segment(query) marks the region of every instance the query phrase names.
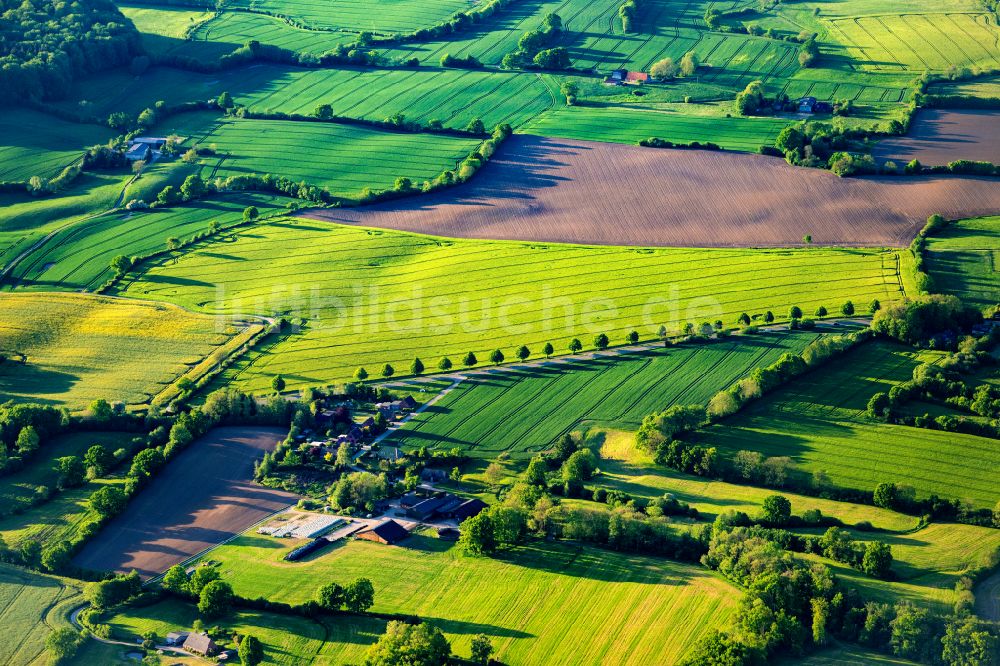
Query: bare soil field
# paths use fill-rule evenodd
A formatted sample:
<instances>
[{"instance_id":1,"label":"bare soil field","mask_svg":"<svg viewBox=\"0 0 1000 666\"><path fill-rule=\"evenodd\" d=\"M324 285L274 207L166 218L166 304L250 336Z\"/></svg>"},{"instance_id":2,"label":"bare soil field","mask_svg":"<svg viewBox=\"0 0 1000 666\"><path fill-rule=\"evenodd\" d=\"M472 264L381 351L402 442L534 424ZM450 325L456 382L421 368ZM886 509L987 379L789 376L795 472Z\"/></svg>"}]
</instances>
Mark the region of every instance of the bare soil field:
<instances>
[{"instance_id":1,"label":"bare soil field","mask_svg":"<svg viewBox=\"0 0 1000 666\"><path fill-rule=\"evenodd\" d=\"M74 560L76 564L92 569L125 572L135 569L144 578L149 578L203 550L242 532L265 517L294 503L298 498L293 494L252 484L253 463L285 437L288 430L264 427L220 427L195 442L171 461L129 505L125 512L111 521L81 551Z\"/></svg>"},{"instance_id":2,"label":"bare soil field","mask_svg":"<svg viewBox=\"0 0 1000 666\"><path fill-rule=\"evenodd\" d=\"M940 166L959 159L1000 163L1000 110L952 110L928 109L919 111L907 136L896 137L879 142L872 154L880 164L890 159L901 165L915 159L926 165Z\"/></svg>"},{"instance_id":3,"label":"bare soil field","mask_svg":"<svg viewBox=\"0 0 1000 666\"><path fill-rule=\"evenodd\" d=\"M1000 211L1000 190L996 180L956 177L842 179L826 171L788 166L781 158L726 152L652 149L635 146L514 135L470 183L429 195L355 208L305 211L304 216L339 223L395 229L452 237L642 246L739 247L799 245L806 234L819 244L862 246L906 246L930 214L939 213L952 218L979 216Z\"/></svg>"}]
</instances>

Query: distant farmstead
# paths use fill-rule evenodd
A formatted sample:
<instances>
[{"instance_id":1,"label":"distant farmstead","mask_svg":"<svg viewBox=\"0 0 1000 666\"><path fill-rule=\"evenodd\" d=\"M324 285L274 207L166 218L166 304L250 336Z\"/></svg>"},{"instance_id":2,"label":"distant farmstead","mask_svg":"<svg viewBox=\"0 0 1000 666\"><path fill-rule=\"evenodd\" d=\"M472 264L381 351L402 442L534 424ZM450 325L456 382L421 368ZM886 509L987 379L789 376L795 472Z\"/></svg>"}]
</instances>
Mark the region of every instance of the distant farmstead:
<instances>
[{"instance_id":1,"label":"distant farmstead","mask_svg":"<svg viewBox=\"0 0 1000 666\"><path fill-rule=\"evenodd\" d=\"M640 85L649 81L649 74L642 72L637 72L629 71L626 76L625 81L626 83L631 84Z\"/></svg>"},{"instance_id":2,"label":"distant farmstead","mask_svg":"<svg viewBox=\"0 0 1000 666\"><path fill-rule=\"evenodd\" d=\"M151 158L159 156L167 142L167 138L163 137L136 137L130 140L128 148L125 154L126 158L130 161L147 161Z\"/></svg>"},{"instance_id":3,"label":"distant farmstead","mask_svg":"<svg viewBox=\"0 0 1000 666\"><path fill-rule=\"evenodd\" d=\"M218 646L207 634L201 633L190 633L183 644L183 648L188 651L197 654L205 656L214 656L219 650Z\"/></svg>"},{"instance_id":4,"label":"distant farmstead","mask_svg":"<svg viewBox=\"0 0 1000 666\"><path fill-rule=\"evenodd\" d=\"M409 536L409 531L402 525L396 521L391 519L387 519L372 527L357 533L357 538L385 544L388 545L393 545Z\"/></svg>"},{"instance_id":5,"label":"distant farmstead","mask_svg":"<svg viewBox=\"0 0 1000 666\"><path fill-rule=\"evenodd\" d=\"M648 73L636 71L630 71L626 69L617 69L612 71L610 75L603 82L612 85L641 85L649 81L650 78Z\"/></svg>"}]
</instances>

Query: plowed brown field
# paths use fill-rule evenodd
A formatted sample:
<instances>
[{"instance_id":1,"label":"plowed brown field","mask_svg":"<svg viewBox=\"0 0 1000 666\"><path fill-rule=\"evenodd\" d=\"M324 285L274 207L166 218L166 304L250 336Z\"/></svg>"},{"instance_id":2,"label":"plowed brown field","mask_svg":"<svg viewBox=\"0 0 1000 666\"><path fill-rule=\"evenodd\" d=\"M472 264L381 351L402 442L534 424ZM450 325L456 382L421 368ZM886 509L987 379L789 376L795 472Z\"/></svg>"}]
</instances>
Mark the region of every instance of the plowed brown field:
<instances>
[{"instance_id":1,"label":"plowed brown field","mask_svg":"<svg viewBox=\"0 0 1000 666\"><path fill-rule=\"evenodd\" d=\"M287 430L259 427L226 427L215 429L192 444L175 458L133 499L124 513L114 519L89 541L74 560L77 565L93 569L126 572L135 569L144 578L151 577L184 560L245 530L268 515L295 503L297 496L252 484L253 463L285 437Z\"/></svg>"},{"instance_id":2,"label":"plowed brown field","mask_svg":"<svg viewBox=\"0 0 1000 666\"><path fill-rule=\"evenodd\" d=\"M926 165L945 165L952 161L964 159L1000 163L1000 112L987 110L945 110L934 109L919 111L909 133L905 136L891 138L879 143L872 153L879 163L892 159L901 165L915 159Z\"/></svg>"},{"instance_id":3,"label":"plowed brown field","mask_svg":"<svg viewBox=\"0 0 1000 666\"><path fill-rule=\"evenodd\" d=\"M779 158L723 152L651 149L642 147L514 135L470 183L429 195L351 209L310 210L302 214L315 219L456 237L643 246L780 246L800 244L804 235L812 235L814 243L863 246L906 246L931 213L960 218L1000 212L1000 185L996 180L953 177L842 179L822 170L792 167Z\"/></svg>"}]
</instances>

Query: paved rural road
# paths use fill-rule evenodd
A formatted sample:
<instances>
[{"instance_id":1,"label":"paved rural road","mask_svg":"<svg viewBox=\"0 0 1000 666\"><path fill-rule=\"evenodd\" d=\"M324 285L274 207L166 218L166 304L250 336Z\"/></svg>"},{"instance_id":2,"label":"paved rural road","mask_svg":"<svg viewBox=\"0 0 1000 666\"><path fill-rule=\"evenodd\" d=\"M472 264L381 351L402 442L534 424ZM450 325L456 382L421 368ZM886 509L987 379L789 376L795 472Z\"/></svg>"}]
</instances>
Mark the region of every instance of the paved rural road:
<instances>
[{"instance_id":1,"label":"paved rural road","mask_svg":"<svg viewBox=\"0 0 1000 666\"><path fill-rule=\"evenodd\" d=\"M1000 572L997 572L982 581L977 587L975 591L975 611L977 615L983 619L990 621L1000 621Z\"/></svg>"}]
</instances>

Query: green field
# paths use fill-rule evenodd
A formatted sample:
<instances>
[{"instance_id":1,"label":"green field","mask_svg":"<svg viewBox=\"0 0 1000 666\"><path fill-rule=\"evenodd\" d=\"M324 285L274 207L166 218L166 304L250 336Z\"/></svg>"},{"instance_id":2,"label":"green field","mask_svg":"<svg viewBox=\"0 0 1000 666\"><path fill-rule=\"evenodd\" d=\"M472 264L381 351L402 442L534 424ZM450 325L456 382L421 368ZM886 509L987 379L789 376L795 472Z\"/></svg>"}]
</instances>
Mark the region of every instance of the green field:
<instances>
[{"instance_id":1,"label":"green field","mask_svg":"<svg viewBox=\"0 0 1000 666\"><path fill-rule=\"evenodd\" d=\"M550 364L475 376L459 385L387 440L386 445L407 448L428 447L446 449L458 446L473 456L493 457L502 451L515 455L531 455L549 447L559 435L590 424L635 429L646 415L674 404L704 404L717 392L756 368L769 365L785 352L797 352L817 336L813 334L771 334L736 338L716 344L652 350L620 356L613 354L561 364ZM512 413L518 415L515 423L510 422Z\"/></svg>"},{"instance_id":2,"label":"green field","mask_svg":"<svg viewBox=\"0 0 1000 666\"><path fill-rule=\"evenodd\" d=\"M95 444L103 444L111 453L122 447L129 449L132 436L126 433L114 433L86 432L60 436L50 441L44 441L40 449L30 458L26 467L15 473L10 473L0 476L0 513L5 515L29 507L36 488L43 485L55 491L59 475L54 469L55 459L64 456L83 456L89 447Z\"/></svg>"},{"instance_id":3,"label":"green field","mask_svg":"<svg viewBox=\"0 0 1000 666\"><path fill-rule=\"evenodd\" d=\"M281 561L289 542L249 533L212 551L206 558L220 562L220 572L238 594L291 602L309 600L321 582L347 582L361 575L372 580L375 590L375 611L415 614L443 629L458 654L468 656L471 637L481 631L490 637L503 663L523 664L542 654L548 663L602 664L619 662L627 656L638 663L674 663L703 632L725 625L737 600L734 588L704 570L666 560L611 552L571 544L541 543L514 548L497 558L469 558L458 554L458 548L430 536L413 535L396 547L358 540L339 544L299 564L291 565Z\"/></svg>"},{"instance_id":4,"label":"green field","mask_svg":"<svg viewBox=\"0 0 1000 666\"><path fill-rule=\"evenodd\" d=\"M135 403L146 402L176 377L227 341L236 329L212 318L188 313L173 307L77 294L56 293L36 294L23 293L0 295L0 350L10 358L0 366L0 391L6 398L80 408L99 398ZM23 363L18 360L20 354L28 359Z\"/></svg>"},{"instance_id":5,"label":"green field","mask_svg":"<svg viewBox=\"0 0 1000 666\"><path fill-rule=\"evenodd\" d=\"M249 633L258 638L265 646L265 660L260 663L281 666L294 666L304 663L320 663L329 664L360 663L369 644L374 643L383 632L385 623L376 619L344 618L310 619L292 615L284 615L248 610L229 614L222 620L211 624L228 632ZM154 631L160 639L171 631L190 630L194 622L199 616L196 606L176 599L170 599L138 608L129 608L98 621L109 624L118 640L131 640L148 631Z\"/></svg>"},{"instance_id":6,"label":"green field","mask_svg":"<svg viewBox=\"0 0 1000 666\"><path fill-rule=\"evenodd\" d=\"M80 160L85 149L93 145L104 143L115 134L110 129L96 125L69 122L50 115L31 110L6 107L0 117L0 181L26 181L35 176L47 179L54 177L65 167Z\"/></svg>"},{"instance_id":7,"label":"green field","mask_svg":"<svg viewBox=\"0 0 1000 666\"><path fill-rule=\"evenodd\" d=\"M85 485L58 493L50 500L16 515L0 518L0 536L8 546L15 546L27 539L33 539L45 545L67 540L73 536L78 525L84 521L96 517L90 510L88 501L91 495L102 486L115 486L121 488L125 482L123 477L107 477L90 481Z\"/></svg>"},{"instance_id":8,"label":"green field","mask_svg":"<svg viewBox=\"0 0 1000 666\"><path fill-rule=\"evenodd\" d=\"M290 387L346 380L363 364L375 373L387 361L403 373L417 355L431 368L446 354L456 363L471 349L484 362L494 348L502 348L510 359L517 346L527 344L537 355L547 341L563 354L571 338L578 337L588 345L595 335L604 331L619 345L633 328L645 339L653 338L660 324L677 331L685 322L723 321L732 327L742 311L760 315L771 309L781 317L793 303L812 313L821 304L832 310L850 297L857 303L898 298L900 288L895 252L827 249L787 250L642 249L562 245L531 245L520 242L453 240L291 219L262 225L158 265L120 289L123 296L166 301L211 314L275 314L308 320L303 329L270 349L233 366L224 378L252 391L269 387L273 375L282 374ZM814 276L835 272L839 277L817 284ZM905 275L909 253L898 253Z\"/></svg>"},{"instance_id":9,"label":"green field","mask_svg":"<svg viewBox=\"0 0 1000 666\"><path fill-rule=\"evenodd\" d=\"M726 511L743 511L751 515L759 514L764 498L775 493L772 489L730 483L684 474L653 462L651 454L637 450L634 433L622 431L590 431L587 438L588 443L599 451L601 476L593 482L597 485L621 490L634 497L657 498L666 493L697 508L704 519L709 520ZM867 520L876 528L892 532L904 532L914 529L918 523L918 518L871 506L830 500L782 491L792 504L792 512L799 515L809 509L819 509L824 515L838 518L850 526Z\"/></svg>"},{"instance_id":10,"label":"green field","mask_svg":"<svg viewBox=\"0 0 1000 666\"><path fill-rule=\"evenodd\" d=\"M243 12L225 12L218 17L199 27L192 35L192 45L199 49L208 49L205 54L210 56L211 50L216 49L231 51L252 40L257 40L264 44L288 49L303 53L321 54L335 48L338 44L353 42L357 37L356 33L309 30L294 26L281 19L262 14Z\"/></svg>"},{"instance_id":11,"label":"green field","mask_svg":"<svg viewBox=\"0 0 1000 666\"><path fill-rule=\"evenodd\" d=\"M447 135L384 131L356 125L268 120L217 119L207 125L198 117L191 126L180 126L177 133L191 137L186 145L213 146L220 157L207 160L212 176L222 178L233 176L268 173L323 187L340 196L355 198L365 186L376 190L391 189L397 177L406 177L418 185L426 180L432 180L444 171L455 169L457 164L480 145L480 139Z\"/></svg>"},{"instance_id":12,"label":"green field","mask_svg":"<svg viewBox=\"0 0 1000 666\"><path fill-rule=\"evenodd\" d=\"M318 0L236 0L233 6L285 16L315 28L354 31L371 31L381 33L407 32L438 23L448 18L455 13L469 8L469 3L464 0L333 0L325 2Z\"/></svg>"},{"instance_id":13,"label":"green field","mask_svg":"<svg viewBox=\"0 0 1000 666\"><path fill-rule=\"evenodd\" d=\"M956 295L968 303L983 307L1000 304L1000 222L1000 217L983 218L957 221L928 238L926 256L928 272L932 275L937 291Z\"/></svg>"},{"instance_id":14,"label":"green field","mask_svg":"<svg viewBox=\"0 0 1000 666\"><path fill-rule=\"evenodd\" d=\"M189 41L185 38L200 25L213 17L213 13L205 9L186 6L153 6L149 4L128 5L119 3L118 5L123 14L133 22L142 35L143 45L147 52L158 55L163 54L178 54L193 56L192 48L203 46ZM220 44L211 46L212 53L206 53L200 47L196 54L201 57L217 57L233 50L242 44L230 45Z\"/></svg>"},{"instance_id":15,"label":"green field","mask_svg":"<svg viewBox=\"0 0 1000 666\"><path fill-rule=\"evenodd\" d=\"M0 642L0 663L24 666L42 666L49 663L44 644L48 634L52 629L66 624L58 615L79 597L80 590L56 578L33 573L4 564L0 564L0 624L3 628L3 638Z\"/></svg>"},{"instance_id":16,"label":"green field","mask_svg":"<svg viewBox=\"0 0 1000 666\"><path fill-rule=\"evenodd\" d=\"M768 456L789 456L803 472L826 471L835 485L869 491L882 480L911 485L921 497L934 493L944 497L966 500L978 507L994 507L1000 495L992 470L1000 463L1000 452L994 440L975 436L872 422L863 415L870 396L910 377L914 366L934 356L880 343L870 343L841 359L791 382L732 417L702 431L701 439L730 453L743 449L758 450Z\"/></svg>"},{"instance_id":17,"label":"green field","mask_svg":"<svg viewBox=\"0 0 1000 666\"><path fill-rule=\"evenodd\" d=\"M195 202L179 207L109 213L67 226L22 259L0 285L3 290L23 289L42 290L95 290L115 275L109 264L115 256L142 256L165 249L168 236L185 240L206 231L212 221L224 226L240 221L245 207L253 205L265 216L291 199L247 193L237 193L214 199Z\"/></svg>"},{"instance_id":18,"label":"green field","mask_svg":"<svg viewBox=\"0 0 1000 666\"><path fill-rule=\"evenodd\" d=\"M800 666L914 666L918 663L908 660L883 654L874 650L855 645L846 644L842 646L828 649L800 658L788 659L776 662L782 666L793 664Z\"/></svg>"}]
</instances>

